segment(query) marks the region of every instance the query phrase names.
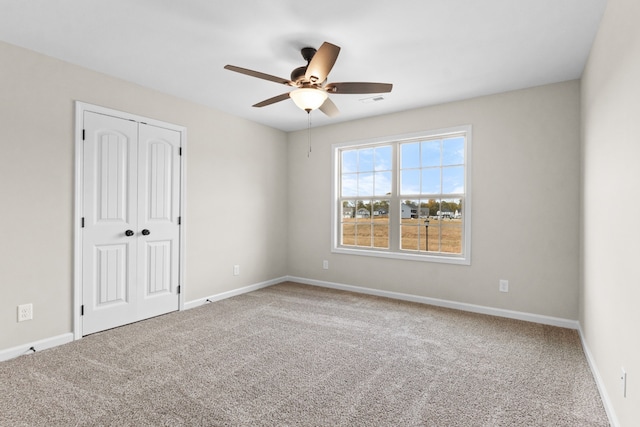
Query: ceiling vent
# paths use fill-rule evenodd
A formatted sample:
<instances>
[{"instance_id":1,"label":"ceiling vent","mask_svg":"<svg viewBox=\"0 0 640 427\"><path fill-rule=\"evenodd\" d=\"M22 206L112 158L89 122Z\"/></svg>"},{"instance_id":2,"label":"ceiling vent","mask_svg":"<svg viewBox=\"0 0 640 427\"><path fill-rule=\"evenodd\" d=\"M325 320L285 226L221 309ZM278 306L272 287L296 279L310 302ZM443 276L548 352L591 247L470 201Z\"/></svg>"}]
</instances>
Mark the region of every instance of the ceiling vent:
<instances>
[{"instance_id":1,"label":"ceiling vent","mask_svg":"<svg viewBox=\"0 0 640 427\"><path fill-rule=\"evenodd\" d=\"M385 99L384 96L378 95L377 96L360 99L361 102L364 103L370 103L382 101Z\"/></svg>"}]
</instances>

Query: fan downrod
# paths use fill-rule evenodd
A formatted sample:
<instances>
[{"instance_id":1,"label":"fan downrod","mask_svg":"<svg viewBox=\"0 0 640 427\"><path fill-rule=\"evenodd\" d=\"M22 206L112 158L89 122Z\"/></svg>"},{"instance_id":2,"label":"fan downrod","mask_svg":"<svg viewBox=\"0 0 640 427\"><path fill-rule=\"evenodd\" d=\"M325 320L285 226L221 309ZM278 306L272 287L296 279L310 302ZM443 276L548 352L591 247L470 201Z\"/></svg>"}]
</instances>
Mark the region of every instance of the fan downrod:
<instances>
[{"instance_id":1,"label":"fan downrod","mask_svg":"<svg viewBox=\"0 0 640 427\"><path fill-rule=\"evenodd\" d=\"M317 51L315 48L310 47L306 47L301 49L301 53L303 58L309 63Z\"/></svg>"}]
</instances>

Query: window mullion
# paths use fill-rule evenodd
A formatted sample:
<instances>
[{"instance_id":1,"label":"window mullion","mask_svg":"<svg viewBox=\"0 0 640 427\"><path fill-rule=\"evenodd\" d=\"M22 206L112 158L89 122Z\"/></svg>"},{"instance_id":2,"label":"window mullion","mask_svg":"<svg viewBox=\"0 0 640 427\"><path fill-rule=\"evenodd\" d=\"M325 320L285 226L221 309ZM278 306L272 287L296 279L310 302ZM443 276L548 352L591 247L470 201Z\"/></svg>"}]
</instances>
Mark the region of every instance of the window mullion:
<instances>
[{"instance_id":1,"label":"window mullion","mask_svg":"<svg viewBox=\"0 0 640 427\"><path fill-rule=\"evenodd\" d=\"M392 188L390 200L389 219L389 247L391 251L395 252L399 251L400 245L400 218L401 214L400 209L399 186L400 186L399 174L399 144L392 144Z\"/></svg>"}]
</instances>

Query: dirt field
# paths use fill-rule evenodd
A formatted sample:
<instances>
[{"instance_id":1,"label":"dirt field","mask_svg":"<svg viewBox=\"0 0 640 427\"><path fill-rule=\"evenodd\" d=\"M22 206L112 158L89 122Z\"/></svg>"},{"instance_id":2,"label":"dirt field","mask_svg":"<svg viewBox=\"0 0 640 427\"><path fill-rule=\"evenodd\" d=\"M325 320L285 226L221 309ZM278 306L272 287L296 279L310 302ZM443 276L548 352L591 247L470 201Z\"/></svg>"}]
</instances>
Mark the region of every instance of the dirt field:
<instances>
[{"instance_id":1,"label":"dirt field","mask_svg":"<svg viewBox=\"0 0 640 427\"><path fill-rule=\"evenodd\" d=\"M369 247L388 248L388 218L365 218L361 219L343 218L342 244ZM462 253L462 221L458 219L429 219L428 236L428 250L432 252L457 253ZM427 232L424 219L403 219L401 227L401 249L410 250L425 251Z\"/></svg>"}]
</instances>

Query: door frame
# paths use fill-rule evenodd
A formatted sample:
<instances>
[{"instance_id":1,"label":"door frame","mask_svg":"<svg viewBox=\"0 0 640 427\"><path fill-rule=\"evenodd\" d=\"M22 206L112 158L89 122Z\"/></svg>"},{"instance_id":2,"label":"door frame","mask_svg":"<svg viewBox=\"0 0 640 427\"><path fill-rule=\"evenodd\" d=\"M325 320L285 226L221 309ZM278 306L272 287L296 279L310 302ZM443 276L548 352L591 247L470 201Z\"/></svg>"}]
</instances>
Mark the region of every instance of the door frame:
<instances>
[{"instance_id":1,"label":"door frame","mask_svg":"<svg viewBox=\"0 0 640 427\"><path fill-rule=\"evenodd\" d=\"M75 100L75 186L74 209L74 281L73 304L73 330L74 340L82 339L82 316L81 312L82 302L82 230L83 182L83 117L85 112L92 112L143 123L180 132L181 146L180 195L180 219L179 260L178 285L180 286L178 311L184 310L185 272L186 200L186 154L187 132L186 127L87 103Z\"/></svg>"}]
</instances>

